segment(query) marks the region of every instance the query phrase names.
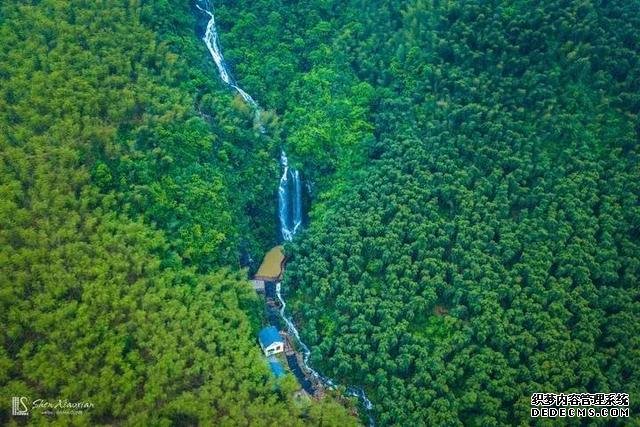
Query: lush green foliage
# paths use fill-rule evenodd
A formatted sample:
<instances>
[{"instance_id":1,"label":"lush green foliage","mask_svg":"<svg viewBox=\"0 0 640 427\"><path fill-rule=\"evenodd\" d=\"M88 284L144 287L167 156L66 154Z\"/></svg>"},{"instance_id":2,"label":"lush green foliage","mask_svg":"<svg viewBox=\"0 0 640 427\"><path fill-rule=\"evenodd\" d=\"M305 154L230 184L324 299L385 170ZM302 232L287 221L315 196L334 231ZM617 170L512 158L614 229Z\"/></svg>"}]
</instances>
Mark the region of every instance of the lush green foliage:
<instances>
[{"instance_id":1,"label":"lush green foliage","mask_svg":"<svg viewBox=\"0 0 640 427\"><path fill-rule=\"evenodd\" d=\"M368 118L374 95L373 87L368 82L357 79L349 67L349 57L342 52L333 50L333 28L329 21L332 14L319 2L304 2L289 4L279 1L260 0L256 1L240 1L238 5L218 4L216 9L226 58L234 69L242 85L250 90L264 106L275 111L281 119L277 128L287 150L295 165L305 173L306 181L318 187L312 189L315 195L329 193L340 184L345 175L362 165L365 159L364 147L373 139L372 126Z\"/></svg>"},{"instance_id":2,"label":"lush green foliage","mask_svg":"<svg viewBox=\"0 0 640 427\"><path fill-rule=\"evenodd\" d=\"M61 425L153 425L190 424L249 425L354 424L342 408L329 400L314 404L294 401L292 377L276 385L255 340L260 304L236 266L243 250L258 255L276 239L273 204L278 165L274 142L253 129L252 112L220 84L203 45L196 37L196 14L185 2L85 1L46 0L30 2L3 2L0 8L0 324L0 384L4 403L11 396L92 402L96 407L84 414L48 420ZM0 405L0 423L16 422L6 404ZM30 422L47 423L35 413Z\"/></svg>"},{"instance_id":3,"label":"lush green foliage","mask_svg":"<svg viewBox=\"0 0 640 427\"><path fill-rule=\"evenodd\" d=\"M375 415L380 424L492 425L529 422L529 396L535 391L629 391L635 415L640 409L640 305L640 230L638 141L640 137L640 9L637 1L579 2L552 0L540 3L519 1L315 1L292 4L276 0L261 0L223 8L220 17L237 65L243 83L284 116L282 136L309 176L324 191L325 202L313 207L311 228L292 245L284 286L294 294L304 336L314 347L314 364L344 383L363 384L375 404ZM340 183L314 172L319 171L343 170ZM333 114L358 124L344 129ZM340 130L336 136L326 131L334 126ZM329 134L330 150L323 144Z\"/></svg>"},{"instance_id":4,"label":"lush green foliage","mask_svg":"<svg viewBox=\"0 0 640 427\"><path fill-rule=\"evenodd\" d=\"M237 270L238 259L251 253L255 258L276 239L274 204L278 146L282 141L296 166L302 169L315 197L310 228L286 249L291 256L285 280L306 341L313 345L313 363L343 383L363 385L375 405L374 414L380 425L494 425L529 423L529 395L534 392L629 391L634 415L640 410L640 203L640 118L640 6L637 1L573 1L315 0L309 1L243 0L216 6L224 52L241 83L266 109L267 134L257 133L250 108L217 82L215 69L194 30L205 25L188 1L43 1L3 3L0 7L0 315L0 386L7 394L92 400L97 409L68 421L80 424L301 424L350 424L343 409L328 400L316 405L291 401L291 377L276 389L254 340L259 304ZM1 408L0 421L10 420L6 407Z\"/></svg>"}]
</instances>

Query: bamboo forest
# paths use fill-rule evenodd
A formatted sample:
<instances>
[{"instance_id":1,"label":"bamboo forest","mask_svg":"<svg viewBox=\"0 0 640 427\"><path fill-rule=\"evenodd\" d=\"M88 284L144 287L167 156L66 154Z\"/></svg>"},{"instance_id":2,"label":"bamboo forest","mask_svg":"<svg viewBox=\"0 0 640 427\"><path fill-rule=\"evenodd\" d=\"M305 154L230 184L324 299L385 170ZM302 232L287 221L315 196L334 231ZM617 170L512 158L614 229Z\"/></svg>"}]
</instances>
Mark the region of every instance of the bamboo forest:
<instances>
[{"instance_id":1,"label":"bamboo forest","mask_svg":"<svg viewBox=\"0 0 640 427\"><path fill-rule=\"evenodd\" d=\"M0 8L0 425L105 426L640 426L640 0L2 0Z\"/></svg>"}]
</instances>

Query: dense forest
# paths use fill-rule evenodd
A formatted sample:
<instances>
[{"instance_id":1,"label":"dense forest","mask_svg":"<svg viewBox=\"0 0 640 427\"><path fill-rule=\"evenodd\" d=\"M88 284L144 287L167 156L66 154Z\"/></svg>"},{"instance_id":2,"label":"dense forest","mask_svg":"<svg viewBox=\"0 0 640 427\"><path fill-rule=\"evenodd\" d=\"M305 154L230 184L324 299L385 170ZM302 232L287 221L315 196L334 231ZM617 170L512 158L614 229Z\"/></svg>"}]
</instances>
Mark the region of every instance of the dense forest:
<instances>
[{"instance_id":1,"label":"dense forest","mask_svg":"<svg viewBox=\"0 0 640 427\"><path fill-rule=\"evenodd\" d=\"M529 423L530 394L536 391L594 392L626 390L631 394L632 414L640 410L640 294L640 165L637 152L640 135L640 4L636 1L462 1L328 1L294 2L257 0L221 7L224 40L245 84L281 116L286 147L296 157L316 191L309 230L287 248L290 258L283 286L293 295L304 339L313 346L312 363L344 383L362 384L375 405L374 414L379 424L494 425Z\"/></svg>"},{"instance_id":2,"label":"dense forest","mask_svg":"<svg viewBox=\"0 0 640 427\"><path fill-rule=\"evenodd\" d=\"M305 342L310 344L312 365L341 384L362 386L372 402L376 425L529 425L530 395L536 392L629 392L632 420L590 419L592 425L638 422L640 393L640 4L637 0L461 0L242 0L213 2L225 57L237 80L260 103L266 132L258 130L251 107L222 83L201 39L207 19L191 0L31 0L0 3L0 353L0 388L5 402L12 396L90 400L96 407L82 415L49 419L34 414L30 422L87 425L353 425L359 421L331 397L317 401L294 399L295 379L274 380L254 338L264 321L262 304L246 281L264 252L278 242L275 206L281 146L304 176L309 211L305 230L285 246L288 262L282 286ZM1 405L0 424L22 422ZM580 425L588 420L564 419L565 424Z\"/></svg>"},{"instance_id":3,"label":"dense forest","mask_svg":"<svg viewBox=\"0 0 640 427\"><path fill-rule=\"evenodd\" d=\"M239 264L250 254L257 256L276 239L273 196L278 170L273 132L262 135L254 129L253 112L221 85L197 33L200 23L193 5L178 1L148 2L43 0L30 2L2 2L0 9L0 345L0 424L24 422L20 417L11 417L10 396L92 402L92 411L49 419L34 411L28 422L64 425L249 425L354 424L355 420L329 398L317 403L293 400L292 393L297 387L292 377L276 384L255 340L261 307Z\"/></svg>"}]
</instances>

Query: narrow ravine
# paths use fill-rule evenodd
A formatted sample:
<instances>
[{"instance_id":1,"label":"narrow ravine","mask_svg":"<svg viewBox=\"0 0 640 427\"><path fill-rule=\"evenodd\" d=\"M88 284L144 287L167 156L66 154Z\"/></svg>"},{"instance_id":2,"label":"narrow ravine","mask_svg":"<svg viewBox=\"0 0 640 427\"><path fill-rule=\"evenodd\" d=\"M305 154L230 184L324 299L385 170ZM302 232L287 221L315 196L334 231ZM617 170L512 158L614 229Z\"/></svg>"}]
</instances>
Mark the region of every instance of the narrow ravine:
<instances>
[{"instance_id":1,"label":"narrow ravine","mask_svg":"<svg viewBox=\"0 0 640 427\"><path fill-rule=\"evenodd\" d=\"M280 164L283 172L280 179L278 189L278 211L281 235L284 241L291 241L296 233L302 228L303 217L302 202L302 180L299 171L289 167L287 155L284 150L281 150ZM265 132L261 117L261 110L256 101L235 82L229 72L223 56L216 27L213 4L206 0L197 0L196 7L209 17L205 33L203 39L216 65L221 79L234 90L253 108L256 123L261 132ZM326 388L335 389L338 385L331 379L320 374L309 365L310 349L301 339L300 335L291 317L286 315L286 302L282 295L280 281L276 285L276 293L281 305L279 313L286 325L290 335L294 336L303 353L303 368ZM357 397L361 405L366 411L371 426L375 425L371 412L373 405L366 395L363 389L347 385L346 392L349 396Z\"/></svg>"}]
</instances>

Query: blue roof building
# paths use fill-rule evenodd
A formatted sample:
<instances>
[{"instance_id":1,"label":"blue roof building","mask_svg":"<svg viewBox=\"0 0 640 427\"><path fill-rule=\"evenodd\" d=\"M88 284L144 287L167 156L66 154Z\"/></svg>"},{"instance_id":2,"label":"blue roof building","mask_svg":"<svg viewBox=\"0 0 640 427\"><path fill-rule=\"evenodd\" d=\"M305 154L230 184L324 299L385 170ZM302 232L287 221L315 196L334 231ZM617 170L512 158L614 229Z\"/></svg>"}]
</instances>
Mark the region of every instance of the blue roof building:
<instances>
[{"instance_id":1,"label":"blue roof building","mask_svg":"<svg viewBox=\"0 0 640 427\"><path fill-rule=\"evenodd\" d=\"M274 326L269 326L262 329L259 333L259 342L261 347L263 351L267 357L284 351L284 342L279 332Z\"/></svg>"}]
</instances>

